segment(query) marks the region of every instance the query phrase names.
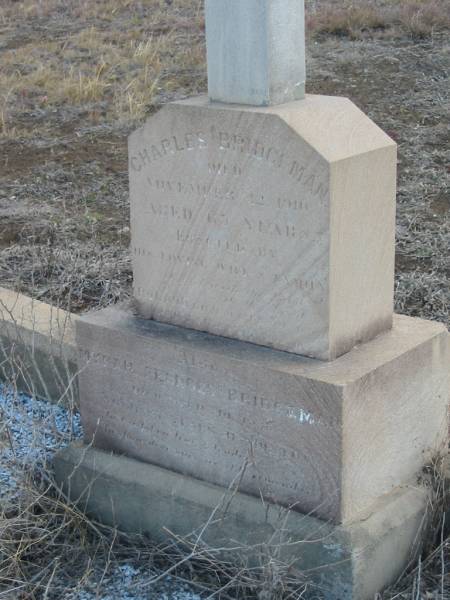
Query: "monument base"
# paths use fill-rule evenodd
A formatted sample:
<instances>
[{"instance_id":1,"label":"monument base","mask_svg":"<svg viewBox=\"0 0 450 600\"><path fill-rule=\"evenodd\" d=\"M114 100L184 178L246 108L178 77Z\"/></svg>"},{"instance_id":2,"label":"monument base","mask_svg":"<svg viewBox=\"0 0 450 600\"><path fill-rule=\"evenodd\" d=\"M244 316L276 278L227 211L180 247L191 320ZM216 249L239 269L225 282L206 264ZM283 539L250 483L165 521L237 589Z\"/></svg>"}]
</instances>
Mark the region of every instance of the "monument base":
<instances>
[{"instance_id":1,"label":"monument base","mask_svg":"<svg viewBox=\"0 0 450 600\"><path fill-rule=\"evenodd\" d=\"M426 463L447 448L448 366L449 335L442 324L396 315L393 328L332 362L325 362L137 317L129 310L110 308L86 315L76 322L80 396L80 407L86 442L100 449L124 455L224 487L239 478L241 491L267 500L338 524L352 522L375 507L378 499L419 474Z\"/></svg>"},{"instance_id":2,"label":"monument base","mask_svg":"<svg viewBox=\"0 0 450 600\"><path fill-rule=\"evenodd\" d=\"M79 444L66 448L56 456L54 466L56 482L70 499L95 519L126 532L149 534L154 541L167 541L171 534L193 541L202 533L198 548L222 548L219 558L263 565L273 557L279 562L292 564L291 575L297 568L300 575L319 587L323 597L329 600L367 600L395 580L414 557L426 520L427 492L424 488L403 486L378 500L376 506L359 520L343 526L335 526L328 522L274 505L232 489L227 489L129 458L110 454Z\"/></svg>"}]
</instances>

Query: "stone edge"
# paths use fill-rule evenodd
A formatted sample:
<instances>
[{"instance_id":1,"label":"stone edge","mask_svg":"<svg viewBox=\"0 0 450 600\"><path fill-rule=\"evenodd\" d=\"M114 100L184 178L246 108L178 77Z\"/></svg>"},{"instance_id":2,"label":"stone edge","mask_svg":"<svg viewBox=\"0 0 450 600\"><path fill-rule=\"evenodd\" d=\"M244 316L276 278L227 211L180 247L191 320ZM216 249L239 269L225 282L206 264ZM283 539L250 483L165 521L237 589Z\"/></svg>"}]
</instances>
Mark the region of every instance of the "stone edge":
<instances>
[{"instance_id":1,"label":"stone edge","mask_svg":"<svg viewBox=\"0 0 450 600\"><path fill-rule=\"evenodd\" d=\"M340 600L344 597L359 600L369 599L396 579L415 555L411 548L418 550L418 542L426 522L428 492L419 486L405 486L382 498L375 509L361 520L347 525L336 526L308 515L286 510L235 490L229 490L123 456L117 456L77 443L59 452L54 461L54 475L57 486L86 513L104 523L125 532L149 534L153 540L167 543L172 534L193 539L210 522L202 537L209 548L233 548L231 558L241 556L251 564L271 557L277 551L277 560L292 562L330 600Z\"/></svg>"},{"instance_id":2,"label":"stone edge","mask_svg":"<svg viewBox=\"0 0 450 600\"><path fill-rule=\"evenodd\" d=\"M0 380L12 381L19 391L48 399L53 402L78 403L78 391L76 378L77 370L77 360L75 340L75 323L79 317L66 311L16 292L0 287Z\"/></svg>"}]
</instances>

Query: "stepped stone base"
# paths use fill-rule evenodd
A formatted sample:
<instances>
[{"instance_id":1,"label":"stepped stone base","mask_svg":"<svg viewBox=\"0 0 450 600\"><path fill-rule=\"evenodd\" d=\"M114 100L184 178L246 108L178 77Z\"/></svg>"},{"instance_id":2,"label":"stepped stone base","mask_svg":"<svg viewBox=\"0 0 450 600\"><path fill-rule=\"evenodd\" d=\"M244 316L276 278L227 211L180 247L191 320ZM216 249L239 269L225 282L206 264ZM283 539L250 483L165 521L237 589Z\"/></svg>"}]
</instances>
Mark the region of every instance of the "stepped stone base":
<instances>
[{"instance_id":1,"label":"stepped stone base","mask_svg":"<svg viewBox=\"0 0 450 600\"><path fill-rule=\"evenodd\" d=\"M102 450L116 452L224 487L240 476L242 491L315 516L338 523L351 522L370 509L381 497L405 482L412 481L431 458L447 447L448 366L449 335L441 324L396 315L393 329L329 363L136 317L130 310L108 309L88 314L76 322L76 337L79 350L80 409L87 442Z\"/></svg>"},{"instance_id":2,"label":"stepped stone base","mask_svg":"<svg viewBox=\"0 0 450 600\"><path fill-rule=\"evenodd\" d=\"M56 480L73 502L94 518L122 531L149 534L154 541L168 541L171 533L193 541L214 513L214 517L200 538L209 548L223 548L220 557L229 560L263 563L276 553L277 560L294 563L293 568L299 569L299 576L305 576L318 587L326 600L368 600L396 579L412 558L426 521L427 492L422 488L405 486L380 499L372 511L359 520L343 526L334 526L328 522L266 503L258 498L210 484L126 457L116 456L82 445L73 445L56 455L54 466Z\"/></svg>"},{"instance_id":3,"label":"stepped stone base","mask_svg":"<svg viewBox=\"0 0 450 600\"><path fill-rule=\"evenodd\" d=\"M130 218L134 292L139 314L146 318L330 361L392 326L393 304L396 165L396 144L348 99L308 94L304 100L273 106L260 107L211 102L204 96L167 104L129 136ZM259 0L257 5L274 3Z\"/></svg>"}]
</instances>

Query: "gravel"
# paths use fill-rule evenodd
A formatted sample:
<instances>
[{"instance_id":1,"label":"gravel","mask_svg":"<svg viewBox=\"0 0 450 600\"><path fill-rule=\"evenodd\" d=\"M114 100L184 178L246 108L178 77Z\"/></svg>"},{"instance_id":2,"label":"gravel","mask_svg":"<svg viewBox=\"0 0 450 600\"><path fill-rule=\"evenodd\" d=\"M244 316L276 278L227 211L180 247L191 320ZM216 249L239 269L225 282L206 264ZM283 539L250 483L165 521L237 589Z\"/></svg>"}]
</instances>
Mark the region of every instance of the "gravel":
<instances>
[{"instance_id":1,"label":"gravel","mask_svg":"<svg viewBox=\"0 0 450 600\"><path fill-rule=\"evenodd\" d=\"M38 479L48 471L49 463L55 453L83 435L83 431L79 414L57 405L13 391L5 385L0 383L0 507L12 507L20 505L21 493L28 488L22 484L29 474ZM110 569L105 569L104 558L100 555L90 563L90 577L73 575L72 578L65 576L63 582L59 576L53 581L57 590L64 590L63 595L57 592L57 597L71 600L200 600L201 596L194 592L191 586L169 575L164 576L164 571L153 567L130 563L123 559L111 565ZM5 590L2 578L2 562L0 558L0 597L8 598L14 587L8 586ZM0 531L7 528L8 516L0 511ZM159 578L155 584L151 583L154 578Z\"/></svg>"},{"instance_id":2,"label":"gravel","mask_svg":"<svg viewBox=\"0 0 450 600\"><path fill-rule=\"evenodd\" d=\"M20 487L20 475L24 470L44 468L55 452L64 447L73 440L82 437L82 430L79 414L73 414L63 407L30 397L24 394L15 393L4 385L0 385L0 498L15 495Z\"/></svg>"}]
</instances>

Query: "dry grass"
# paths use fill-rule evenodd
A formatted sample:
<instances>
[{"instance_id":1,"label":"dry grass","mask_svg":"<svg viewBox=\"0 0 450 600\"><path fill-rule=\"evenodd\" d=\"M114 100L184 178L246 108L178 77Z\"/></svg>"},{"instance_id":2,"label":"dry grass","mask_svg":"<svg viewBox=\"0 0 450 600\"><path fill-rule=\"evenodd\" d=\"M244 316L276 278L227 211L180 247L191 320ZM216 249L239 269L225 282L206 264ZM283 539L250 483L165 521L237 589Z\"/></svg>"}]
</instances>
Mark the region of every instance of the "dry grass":
<instances>
[{"instance_id":1,"label":"dry grass","mask_svg":"<svg viewBox=\"0 0 450 600\"><path fill-rule=\"evenodd\" d=\"M43 229L30 225L21 225L18 233L19 239L28 242L17 246L11 243L7 256L8 268L3 270L3 283L18 291L35 288L34 298L40 299L44 290L37 291L36 287L45 282L46 289L45 294L54 305L63 305L70 311L76 311L85 306L86 300L90 298L98 306L105 306L126 297L126 291L131 281L131 270L130 259L123 255L121 236L119 232L110 229L100 213L92 206L86 205L83 216L77 219L75 232L73 219L68 218L62 213ZM112 236L107 245L98 238L101 230L104 237ZM20 275L16 267L20 265ZM83 243L78 242L83 237Z\"/></svg>"},{"instance_id":2,"label":"dry grass","mask_svg":"<svg viewBox=\"0 0 450 600\"><path fill-rule=\"evenodd\" d=\"M450 509L450 499L448 461L448 456L436 458L423 472L423 483L428 486L432 491L430 502L428 535L425 540L421 555L414 566L405 572L397 582L382 594L379 600L446 600L450 594L450 575L449 571L450 559L450 550L449 525L446 521L447 514Z\"/></svg>"},{"instance_id":3,"label":"dry grass","mask_svg":"<svg viewBox=\"0 0 450 600\"><path fill-rule=\"evenodd\" d=\"M204 53L201 43L203 21L199 12L197 18L192 19L192 2L178 2L179 8L167 14L167 3L156 0L138 3L114 0L96 2L47 0L41 1L9 2L0 9L0 20L8 36L12 24L21 23L21 30L7 42L1 53L0 81L0 136L12 137L18 131L14 127L14 117L19 111L56 109L66 106L83 106L96 105L95 117L104 120L118 119L125 122L142 117L151 107L158 92L166 87L169 92L173 87L174 75L184 76L204 67ZM40 24L50 18L60 21L61 30L54 36ZM191 19L185 20L182 9L188 5Z\"/></svg>"},{"instance_id":4,"label":"dry grass","mask_svg":"<svg viewBox=\"0 0 450 600\"><path fill-rule=\"evenodd\" d=\"M317 13L309 18L309 27L319 34L346 36L356 39L360 38L363 32L378 30L384 30L387 26L386 15L380 10L370 6L360 6L350 5L349 7L327 8Z\"/></svg>"},{"instance_id":5,"label":"dry grass","mask_svg":"<svg viewBox=\"0 0 450 600\"><path fill-rule=\"evenodd\" d=\"M415 38L424 38L433 34L433 33L445 30L450 27L450 8L449 3L445 0L432 0L422 1L412 0L400 6L397 10L396 19L405 30Z\"/></svg>"},{"instance_id":6,"label":"dry grass","mask_svg":"<svg viewBox=\"0 0 450 600\"><path fill-rule=\"evenodd\" d=\"M24 19L47 19L65 11L73 19L83 19L90 20L97 19L110 23L124 15L128 15L133 10L136 25L142 15L150 8L153 12L152 24L160 24L161 15L165 14L169 6L174 5L175 12L186 10L193 14L195 18L201 18L201 13L203 6L203 0L98 0L94 2L87 0L12 0L4 3L0 9L0 23L6 23L11 19L19 18ZM178 18L170 14L162 25L171 27L178 22Z\"/></svg>"},{"instance_id":7,"label":"dry grass","mask_svg":"<svg viewBox=\"0 0 450 600\"><path fill-rule=\"evenodd\" d=\"M43 484L32 483L27 487L28 499L16 512L0 513L0 592L20 592L18 598L49 599L75 598L86 589L93 593L89 598L102 593L102 581L108 581L119 568L129 566L144 573L136 585L137 590L118 588L116 597L145 590L154 597L165 597L179 586L184 592L186 583L192 592L200 593L204 597L228 600L232 598L277 600L283 598L301 598L307 586L302 578L288 573L288 567L272 561L260 567L251 568L236 561L220 560L214 550L198 544L193 551L193 542L188 539L174 539L166 544L157 545L145 538L128 536L118 531L104 527L88 519L73 505L68 502L50 483ZM170 574L171 584L160 585Z\"/></svg>"},{"instance_id":8,"label":"dry grass","mask_svg":"<svg viewBox=\"0 0 450 600\"><path fill-rule=\"evenodd\" d=\"M398 36L406 34L416 38L422 39L446 30L450 27L450 7L447 0L370 0L363 2L355 2L351 0L344 2L337 2L333 0L316 0L311 2L311 12L309 16L309 29L313 34L346 36L352 39L361 39L361 37L376 33L386 36Z\"/></svg>"},{"instance_id":9,"label":"dry grass","mask_svg":"<svg viewBox=\"0 0 450 600\"><path fill-rule=\"evenodd\" d=\"M0 79L4 117L2 127L3 134L8 133L9 116L13 107L25 110L32 105L36 108L54 108L64 105L85 105L91 103L107 103L106 115L109 119L116 118L124 119L141 116L152 101L162 70L161 58L171 45L172 37L167 35L150 38L143 47L141 42L137 42L124 35L121 40L121 45L113 44L110 36L92 27L62 42L47 42L28 45L20 49L13 49L3 52Z\"/></svg>"}]
</instances>

